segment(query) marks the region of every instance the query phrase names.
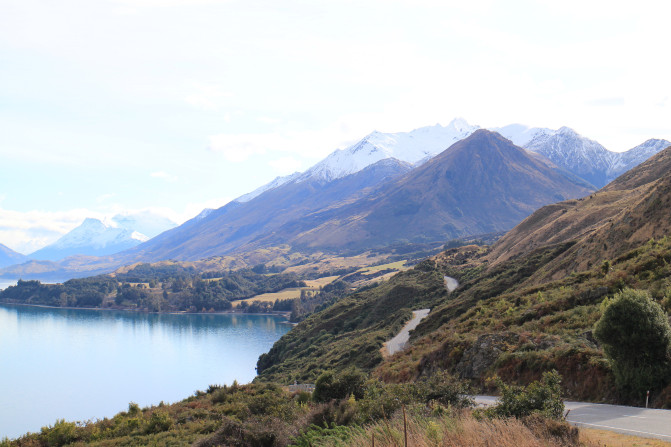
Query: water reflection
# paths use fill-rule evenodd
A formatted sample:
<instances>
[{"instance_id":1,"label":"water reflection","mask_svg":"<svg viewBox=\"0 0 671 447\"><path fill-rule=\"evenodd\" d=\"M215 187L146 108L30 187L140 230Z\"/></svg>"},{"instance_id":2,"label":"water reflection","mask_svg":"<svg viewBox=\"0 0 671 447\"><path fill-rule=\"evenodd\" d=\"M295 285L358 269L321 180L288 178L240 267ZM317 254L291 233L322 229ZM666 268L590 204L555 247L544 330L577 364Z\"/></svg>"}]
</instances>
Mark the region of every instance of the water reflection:
<instances>
[{"instance_id":1,"label":"water reflection","mask_svg":"<svg viewBox=\"0 0 671 447\"><path fill-rule=\"evenodd\" d=\"M281 317L269 315L213 314L156 314L129 312L46 308L0 304L0 361L4 367L0 385L0 436L17 436L27 431L39 431L40 427L54 422L58 418L77 420L110 416L126 408L131 400L146 405L179 400L213 383L249 382L254 376L254 368L259 355L268 351L274 342L291 328Z\"/></svg>"}]
</instances>

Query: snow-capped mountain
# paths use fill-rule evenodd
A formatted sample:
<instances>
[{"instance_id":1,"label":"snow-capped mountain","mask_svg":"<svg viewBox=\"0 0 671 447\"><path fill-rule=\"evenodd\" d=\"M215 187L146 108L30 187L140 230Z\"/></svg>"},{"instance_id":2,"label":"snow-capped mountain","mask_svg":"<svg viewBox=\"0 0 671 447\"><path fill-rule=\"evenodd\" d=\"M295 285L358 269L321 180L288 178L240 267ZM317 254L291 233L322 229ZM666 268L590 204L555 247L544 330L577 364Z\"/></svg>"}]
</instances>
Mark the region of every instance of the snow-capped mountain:
<instances>
[{"instance_id":1,"label":"snow-capped mountain","mask_svg":"<svg viewBox=\"0 0 671 447\"><path fill-rule=\"evenodd\" d=\"M338 149L303 173L297 172L287 176L281 176L249 193L242 195L233 201L240 203L246 203L267 191L275 189L287 183L308 181L329 182L354 174L382 160L392 159L418 166L444 150L448 147L472 134L479 126L470 125L463 118L456 118L446 126L436 125L419 128L408 132L386 133L374 131L356 143L344 149Z\"/></svg>"},{"instance_id":2,"label":"snow-capped mountain","mask_svg":"<svg viewBox=\"0 0 671 447\"><path fill-rule=\"evenodd\" d=\"M48 260L55 261L73 255L81 255L102 256L112 254L135 246L149 239L146 235L116 225L112 222L105 223L97 219L87 217L82 224L60 238L55 242L29 255L30 258L38 260Z\"/></svg>"},{"instance_id":3,"label":"snow-capped mountain","mask_svg":"<svg viewBox=\"0 0 671 447\"><path fill-rule=\"evenodd\" d=\"M551 129L545 128L531 127L521 124L511 124L503 127L493 128L487 129L496 132L513 142L516 146L526 148L526 145L535 138L544 135L548 135L556 132Z\"/></svg>"},{"instance_id":4,"label":"snow-capped mountain","mask_svg":"<svg viewBox=\"0 0 671 447\"><path fill-rule=\"evenodd\" d=\"M609 175L610 180L612 180L623 173L637 166L662 150L670 146L671 142L661 139L649 139L643 143L623 153L619 153L616 162L615 162Z\"/></svg>"},{"instance_id":5,"label":"snow-capped mountain","mask_svg":"<svg viewBox=\"0 0 671 447\"><path fill-rule=\"evenodd\" d=\"M568 127L562 127L556 131L540 132L524 145L524 148L541 154L557 165L586 180L597 187L602 187L607 183L608 173L612 166L616 157L616 153L609 151L599 143L584 137Z\"/></svg>"},{"instance_id":6,"label":"snow-capped mountain","mask_svg":"<svg viewBox=\"0 0 671 447\"><path fill-rule=\"evenodd\" d=\"M161 233L177 226L177 223L168 218L147 210L138 212L118 214L111 218L111 226L125 229L133 232L137 232L142 234L149 238L152 238Z\"/></svg>"},{"instance_id":7,"label":"snow-capped mountain","mask_svg":"<svg viewBox=\"0 0 671 447\"><path fill-rule=\"evenodd\" d=\"M382 160L395 159L417 167L455 143L467 137L480 128L461 118L453 119L447 126L436 125L419 128L408 132L386 133L375 131L349 147L335 151L305 172L279 177L255 190L236 199L237 203L245 203L266 192L291 182L317 181L322 183L336 180L358 172ZM541 155L555 164L597 187L601 187L671 144L664 140L650 140L624 153L611 152L597 142L582 136L566 126L556 130L519 124L511 124L501 127L488 128L510 140L516 145Z\"/></svg>"},{"instance_id":8,"label":"snow-capped mountain","mask_svg":"<svg viewBox=\"0 0 671 447\"><path fill-rule=\"evenodd\" d=\"M317 179L325 181L332 181L360 171L365 168L384 159L393 158L413 165L417 165L443 151L456 142L466 138L480 127L467 124L465 120L459 118L454 120L444 127L439 124L416 129L410 132L386 133L375 131L365 137L361 140L345 149L335 151L301 175L297 181L308 179Z\"/></svg>"},{"instance_id":9,"label":"snow-capped mountain","mask_svg":"<svg viewBox=\"0 0 671 447\"><path fill-rule=\"evenodd\" d=\"M282 185L291 181L295 180L301 176L301 174L297 172L290 175L277 177L272 181L258 188L251 192L237 198L235 201L242 203L248 202L266 191L276 188Z\"/></svg>"},{"instance_id":10,"label":"snow-capped mountain","mask_svg":"<svg viewBox=\"0 0 671 447\"><path fill-rule=\"evenodd\" d=\"M658 139L651 139L625 152L614 152L607 149L597 142L584 137L568 127L563 127L558 130L543 128L530 127L520 124L512 124L498 128L489 128L510 140L516 145L543 155L557 165L590 182L598 187L602 187L622 174L642 163L652 156L671 145L669 141Z\"/></svg>"}]
</instances>

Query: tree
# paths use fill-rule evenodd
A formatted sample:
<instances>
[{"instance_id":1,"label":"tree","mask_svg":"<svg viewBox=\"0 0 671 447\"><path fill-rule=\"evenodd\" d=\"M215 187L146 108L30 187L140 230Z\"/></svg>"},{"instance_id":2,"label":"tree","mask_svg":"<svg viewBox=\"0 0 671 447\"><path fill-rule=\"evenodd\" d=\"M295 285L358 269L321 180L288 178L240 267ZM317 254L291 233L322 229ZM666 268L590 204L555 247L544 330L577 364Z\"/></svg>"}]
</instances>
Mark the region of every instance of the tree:
<instances>
[{"instance_id":1,"label":"tree","mask_svg":"<svg viewBox=\"0 0 671 447\"><path fill-rule=\"evenodd\" d=\"M333 399L343 399L353 395L358 399L362 398L365 390L364 386L366 379L366 375L361 371L353 367L348 369L337 374L331 371L323 372L315 383L315 389L313 393L313 399L317 402L327 402Z\"/></svg>"},{"instance_id":2,"label":"tree","mask_svg":"<svg viewBox=\"0 0 671 447\"><path fill-rule=\"evenodd\" d=\"M649 390L660 390L667 382L670 369L671 330L667 316L659 304L652 300L647 292L630 289L625 289L614 296L607 304L600 319L595 325L594 336L603 346L605 353L611 362L616 384L625 397L640 398Z\"/></svg>"}]
</instances>

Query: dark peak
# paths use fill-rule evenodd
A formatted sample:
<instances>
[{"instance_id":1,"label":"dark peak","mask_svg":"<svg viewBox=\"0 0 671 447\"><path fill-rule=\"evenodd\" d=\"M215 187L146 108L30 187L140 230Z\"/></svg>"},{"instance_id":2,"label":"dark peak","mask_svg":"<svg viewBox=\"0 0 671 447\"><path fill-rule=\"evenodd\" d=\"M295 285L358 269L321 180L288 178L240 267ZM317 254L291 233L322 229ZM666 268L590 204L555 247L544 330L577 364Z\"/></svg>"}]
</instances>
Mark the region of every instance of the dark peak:
<instances>
[{"instance_id":1,"label":"dark peak","mask_svg":"<svg viewBox=\"0 0 671 447\"><path fill-rule=\"evenodd\" d=\"M468 137L454 144L450 149L466 149L472 151L477 149L484 150L495 148L499 149L503 147L517 148L517 149L522 150L516 146L509 140L504 137L499 133L485 129L478 129Z\"/></svg>"}]
</instances>

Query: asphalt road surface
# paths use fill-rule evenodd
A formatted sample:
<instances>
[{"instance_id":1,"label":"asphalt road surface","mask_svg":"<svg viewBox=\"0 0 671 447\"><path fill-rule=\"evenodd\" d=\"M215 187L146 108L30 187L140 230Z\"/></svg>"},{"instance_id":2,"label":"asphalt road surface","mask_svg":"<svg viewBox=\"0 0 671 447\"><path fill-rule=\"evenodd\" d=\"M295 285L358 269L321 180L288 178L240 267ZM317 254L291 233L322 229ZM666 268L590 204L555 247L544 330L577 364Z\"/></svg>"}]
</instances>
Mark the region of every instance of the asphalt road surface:
<instances>
[{"instance_id":1,"label":"asphalt road surface","mask_svg":"<svg viewBox=\"0 0 671 447\"><path fill-rule=\"evenodd\" d=\"M409 340L409 332L417 327L421 320L429 314L430 309L423 309L421 310L413 311L413 317L402 329L395 337L385 343L385 347L389 356L397 352L401 351L407 344Z\"/></svg>"},{"instance_id":2,"label":"asphalt road surface","mask_svg":"<svg viewBox=\"0 0 671 447\"><path fill-rule=\"evenodd\" d=\"M570 410L567 417L567 421L576 426L607 430L635 436L671 441L671 410L648 409L635 407L565 401L565 410ZM478 405L495 405L497 398L490 396L476 396L475 400Z\"/></svg>"},{"instance_id":3,"label":"asphalt road surface","mask_svg":"<svg viewBox=\"0 0 671 447\"><path fill-rule=\"evenodd\" d=\"M448 292L451 292L457 288L459 284L457 280L454 278L448 276L444 276L444 278L445 286Z\"/></svg>"}]
</instances>

